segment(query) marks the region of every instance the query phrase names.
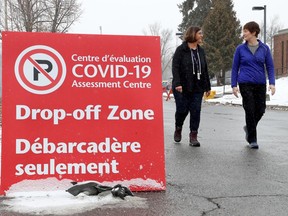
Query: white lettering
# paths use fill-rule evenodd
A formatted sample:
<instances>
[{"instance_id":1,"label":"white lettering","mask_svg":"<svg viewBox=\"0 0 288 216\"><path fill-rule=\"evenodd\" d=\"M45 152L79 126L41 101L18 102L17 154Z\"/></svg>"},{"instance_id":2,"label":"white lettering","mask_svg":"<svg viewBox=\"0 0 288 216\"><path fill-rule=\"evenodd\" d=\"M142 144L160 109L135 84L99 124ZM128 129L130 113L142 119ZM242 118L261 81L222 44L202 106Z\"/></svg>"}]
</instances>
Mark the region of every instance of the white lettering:
<instances>
[{"instance_id":1,"label":"white lettering","mask_svg":"<svg viewBox=\"0 0 288 216\"><path fill-rule=\"evenodd\" d=\"M84 119L89 120L93 119L98 121L101 110L101 105L87 105L85 109L84 110L80 109L78 109L74 110L72 114L70 113L65 113L67 112L63 109L37 109L29 108L28 106L24 105L16 105L16 119L19 120L29 119L36 120L40 119L45 120L52 120L53 124L58 125L60 121L64 120L67 116L71 116L76 120L80 120Z\"/></svg>"},{"instance_id":2,"label":"white lettering","mask_svg":"<svg viewBox=\"0 0 288 216\"><path fill-rule=\"evenodd\" d=\"M30 108L28 106L22 105L17 105L16 108L16 119L22 120L23 119L27 119L30 115Z\"/></svg>"},{"instance_id":3,"label":"white lettering","mask_svg":"<svg viewBox=\"0 0 288 216\"><path fill-rule=\"evenodd\" d=\"M145 120L143 119L149 120L153 120L154 118L154 111L150 109L148 109L144 111L140 109L135 109L129 110L127 109L119 110L119 106L115 105L111 105L107 108L111 109L107 119L110 120L120 120L118 119L125 120Z\"/></svg>"},{"instance_id":4,"label":"white lettering","mask_svg":"<svg viewBox=\"0 0 288 216\"><path fill-rule=\"evenodd\" d=\"M40 164L17 164L15 168L16 170L15 174L16 176L20 176L26 174L30 176L39 175L46 175L57 174L61 175L68 174L88 174L86 173L93 174L102 174L119 173L118 167L119 163L115 160L112 160L109 164L108 162L98 163L90 163L86 165L85 163L66 163L68 164L62 163L56 163L55 159L50 159L48 163Z\"/></svg>"},{"instance_id":5,"label":"white lettering","mask_svg":"<svg viewBox=\"0 0 288 216\"><path fill-rule=\"evenodd\" d=\"M94 78L99 75L100 77L105 78L109 77L112 78L123 78L127 76L128 72L127 67L123 65L106 65L104 66L100 64L89 64L85 65L81 64L75 64L72 68L72 73L75 77L79 78L83 78L84 76L88 78Z\"/></svg>"},{"instance_id":6,"label":"white lettering","mask_svg":"<svg viewBox=\"0 0 288 216\"><path fill-rule=\"evenodd\" d=\"M28 140L24 139L16 139L16 154L24 154L28 152L30 148L30 142Z\"/></svg>"},{"instance_id":7,"label":"white lettering","mask_svg":"<svg viewBox=\"0 0 288 216\"><path fill-rule=\"evenodd\" d=\"M48 138L42 138L44 139L36 138L33 143L26 139L16 139L16 154L25 154L31 152L35 154L52 154L56 153L61 154L72 154L76 152L83 154L89 153L93 154L98 153L112 153L110 152L119 153L126 153L130 151L134 153L139 153L142 145L138 142L134 142L124 141L120 142L116 137L111 138L106 137L104 141L98 143L92 142L68 142L69 143L61 142L55 143L48 140Z\"/></svg>"},{"instance_id":8,"label":"white lettering","mask_svg":"<svg viewBox=\"0 0 288 216\"><path fill-rule=\"evenodd\" d=\"M30 116L32 120L36 120L39 118L43 119L44 120L48 120L53 119L53 123L56 125L59 124L59 120L63 120L65 118L66 114L65 110L61 109L55 109L51 110L47 109L40 110L42 109L31 109L27 106L23 105L16 105L16 119L19 120L28 119Z\"/></svg>"}]
</instances>

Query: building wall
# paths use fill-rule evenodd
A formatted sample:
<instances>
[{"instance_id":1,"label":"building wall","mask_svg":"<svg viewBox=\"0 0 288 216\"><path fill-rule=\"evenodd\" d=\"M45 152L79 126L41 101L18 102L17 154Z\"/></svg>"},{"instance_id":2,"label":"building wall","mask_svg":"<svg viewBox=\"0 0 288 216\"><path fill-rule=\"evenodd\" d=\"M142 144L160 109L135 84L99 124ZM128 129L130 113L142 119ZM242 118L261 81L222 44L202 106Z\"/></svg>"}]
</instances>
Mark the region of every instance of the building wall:
<instances>
[{"instance_id":1,"label":"building wall","mask_svg":"<svg viewBox=\"0 0 288 216\"><path fill-rule=\"evenodd\" d=\"M277 78L284 76L287 76L288 72L288 29L284 29L279 31L278 34L274 35L274 57L273 55L274 60L275 72Z\"/></svg>"}]
</instances>

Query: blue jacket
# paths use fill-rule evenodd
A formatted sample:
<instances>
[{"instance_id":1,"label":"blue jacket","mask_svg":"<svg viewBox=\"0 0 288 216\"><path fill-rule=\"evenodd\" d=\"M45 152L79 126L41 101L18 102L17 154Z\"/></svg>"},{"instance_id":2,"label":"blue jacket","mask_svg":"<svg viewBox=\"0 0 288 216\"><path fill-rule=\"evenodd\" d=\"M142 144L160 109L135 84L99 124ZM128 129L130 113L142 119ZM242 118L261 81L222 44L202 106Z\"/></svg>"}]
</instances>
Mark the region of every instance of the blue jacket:
<instances>
[{"instance_id":1,"label":"blue jacket","mask_svg":"<svg viewBox=\"0 0 288 216\"><path fill-rule=\"evenodd\" d=\"M253 55L248 46L248 41L238 46L234 54L234 58L232 67L231 80L231 87L237 87L238 82L239 83L265 84L266 84L266 80L265 65L267 70L269 82L270 85L275 85L275 81L274 66L273 61L269 47L265 44L258 40L259 46L256 51L254 55Z\"/></svg>"}]
</instances>

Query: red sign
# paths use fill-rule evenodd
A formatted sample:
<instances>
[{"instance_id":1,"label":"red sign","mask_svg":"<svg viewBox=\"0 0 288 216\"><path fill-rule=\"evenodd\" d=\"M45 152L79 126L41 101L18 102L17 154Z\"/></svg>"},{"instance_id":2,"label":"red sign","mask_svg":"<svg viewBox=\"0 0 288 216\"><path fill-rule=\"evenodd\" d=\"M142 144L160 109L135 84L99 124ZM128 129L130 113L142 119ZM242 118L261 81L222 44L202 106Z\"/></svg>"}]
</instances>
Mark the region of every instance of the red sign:
<instances>
[{"instance_id":1,"label":"red sign","mask_svg":"<svg viewBox=\"0 0 288 216\"><path fill-rule=\"evenodd\" d=\"M162 98L160 52L160 38L155 36L127 36L33 33L2 32L3 42L3 47L2 140L1 185L0 193L4 194L12 185L27 180L38 180L54 177L60 180L67 179L75 181L83 181L92 180L102 182L121 183L133 190L139 191L152 190L166 190L165 176Z\"/></svg>"}]
</instances>

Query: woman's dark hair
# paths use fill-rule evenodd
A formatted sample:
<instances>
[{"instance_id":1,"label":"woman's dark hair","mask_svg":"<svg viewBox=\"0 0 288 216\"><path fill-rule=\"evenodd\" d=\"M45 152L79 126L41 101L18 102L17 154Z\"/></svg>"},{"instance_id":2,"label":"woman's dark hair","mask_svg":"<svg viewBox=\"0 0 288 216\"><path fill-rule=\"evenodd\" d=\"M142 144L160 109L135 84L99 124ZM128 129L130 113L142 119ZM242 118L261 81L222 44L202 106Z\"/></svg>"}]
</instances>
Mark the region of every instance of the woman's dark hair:
<instances>
[{"instance_id":1,"label":"woman's dark hair","mask_svg":"<svg viewBox=\"0 0 288 216\"><path fill-rule=\"evenodd\" d=\"M195 42L197 41L196 36L195 38L197 32L201 30L201 28L197 26L190 26L186 31L183 38L184 40L185 41L191 43Z\"/></svg>"},{"instance_id":2,"label":"woman's dark hair","mask_svg":"<svg viewBox=\"0 0 288 216\"><path fill-rule=\"evenodd\" d=\"M255 33L255 36L258 37L258 35L260 32L260 28L259 26L256 22L252 21L247 23L243 26L243 30L245 29L252 33L256 32Z\"/></svg>"}]
</instances>

